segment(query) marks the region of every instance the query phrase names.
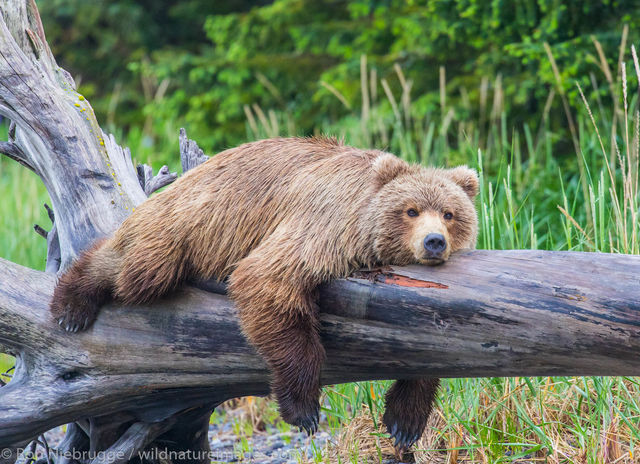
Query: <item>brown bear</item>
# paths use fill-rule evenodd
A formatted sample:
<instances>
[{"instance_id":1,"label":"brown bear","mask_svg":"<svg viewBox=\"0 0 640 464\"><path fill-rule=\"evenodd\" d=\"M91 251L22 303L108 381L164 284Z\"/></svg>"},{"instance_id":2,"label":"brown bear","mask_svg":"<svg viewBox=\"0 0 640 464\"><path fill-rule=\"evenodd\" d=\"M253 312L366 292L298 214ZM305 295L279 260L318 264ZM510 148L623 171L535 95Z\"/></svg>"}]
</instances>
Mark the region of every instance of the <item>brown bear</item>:
<instances>
[{"instance_id":1,"label":"brown bear","mask_svg":"<svg viewBox=\"0 0 640 464\"><path fill-rule=\"evenodd\" d=\"M124 304L150 303L189 281L212 278L229 280L229 293L238 308L242 330L273 370L272 386L284 420L311 433L318 429L320 372L325 353L319 337L315 287L333 278L345 277L357 269L388 264L403 265L411 263L438 264L447 260L451 252L476 245L477 219L473 200L479 187L476 172L466 167L436 169L409 164L386 152L352 148L329 138L276 138L243 145L218 154L139 206L111 237L101 241L84 253L60 278L51 303L52 314L64 328L73 332L87 328L96 318L100 306L113 299ZM384 421L398 448L408 448L423 432L439 383L437 379L398 380L387 394Z\"/></svg>"}]
</instances>

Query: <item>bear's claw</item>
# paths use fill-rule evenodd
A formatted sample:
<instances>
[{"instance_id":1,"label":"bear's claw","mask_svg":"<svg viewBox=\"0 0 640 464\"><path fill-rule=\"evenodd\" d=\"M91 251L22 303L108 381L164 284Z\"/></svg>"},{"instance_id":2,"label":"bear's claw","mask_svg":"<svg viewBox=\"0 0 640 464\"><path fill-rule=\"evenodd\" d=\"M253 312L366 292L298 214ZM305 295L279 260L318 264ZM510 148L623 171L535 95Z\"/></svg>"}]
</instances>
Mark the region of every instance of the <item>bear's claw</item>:
<instances>
[{"instance_id":1,"label":"bear's claw","mask_svg":"<svg viewBox=\"0 0 640 464\"><path fill-rule=\"evenodd\" d=\"M383 417L383 423L385 424L390 437L394 442L394 447L400 452L408 450L422 435L425 427L426 420L414 421L407 417L400 415L394 415L391 410L394 409L388 407Z\"/></svg>"},{"instance_id":2,"label":"bear's claw","mask_svg":"<svg viewBox=\"0 0 640 464\"><path fill-rule=\"evenodd\" d=\"M316 433L318 429L319 419L319 408L316 408L316 410L298 420L296 425L300 428L301 432L303 430L310 436Z\"/></svg>"},{"instance_id":3,"label":"bear's claw","mask_svg":"<svg viewBox=\"0 0 640 464\"><path fill-rule=\"evenodd\" d=\"M433 402L439 386L439 380L430 378L410 380L397 380L386 394L386 408L383 417L383 421L398 452L406 451L422 436L432 409Z\"/></svg>"},{"instance_id":4,"label":"bear's claw","mask_svg":"<svg viewBox=\"0 0 640 464\"><path fill-rule=\"evenodd\" d=\"M300 431L304 430L307 434L309 436L313 435L317 431L318 425L318 419L316 418L309 418L309 417L300 421L299 429Z\"/></svg>"},{"instance_id":5,"label":"bear's claw","mask_svg":"<svg viewBox=\"0 0 640 464\"><path fill-rule=\"evenodd\" d=\"M285 420L292 425L299 428L300 431L305 431L309 437L310 436L316 433L318 429L319 421L319 404L316 404L311 411L306 413L301 411L296 417L291 420Z\"/></svg>"},{"instance_id":6,"label":"bear's claw","mask_svg":"<svg viewBox=\"0 0 640 464\"><path fill-rule=\"evenodd\" d=\"M56 318L58 325L68 332L75 333L86 330L91 324L95 318L91 318L90 316L81 317L74 317L72 313L68 312L63 315Z\"/></svg>"},{"instance_id":7,"label":"bear's claw","mask_svg":"<svg viewBox=\"0 0 640 464\"><path fill-rule=\"evenodd\" d=\"M402 451L409 449L420 437L423 434L419 433L413 433L408 430L399 429L397 424L395 422L388 431L392 440L394 440L394 446L397 450Z\"/></svg>"}]
</instances>

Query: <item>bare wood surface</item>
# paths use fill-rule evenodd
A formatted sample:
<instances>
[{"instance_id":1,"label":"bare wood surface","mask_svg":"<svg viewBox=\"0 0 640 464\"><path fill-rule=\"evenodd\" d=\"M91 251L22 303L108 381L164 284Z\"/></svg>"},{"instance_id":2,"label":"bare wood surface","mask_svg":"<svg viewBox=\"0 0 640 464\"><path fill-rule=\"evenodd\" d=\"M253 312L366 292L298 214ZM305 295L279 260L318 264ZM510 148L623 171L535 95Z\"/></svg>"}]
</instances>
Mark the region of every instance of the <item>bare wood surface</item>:
<instances>
[{"instance_id":1,"label":"bare wood surface","mask_svg":"<svg viewBox=\"0 0 640 464\"><path fill-rule=\"evenodd\" d=\"M90 104L77 92L72 78L56 64L47 43L34 0L6 0L0 4L0 113L16 124L15 141L4 143L2 151L9 152L38 174L46 186L58 219L57 230L61 246L61 263L65 268L77 253L91 244L97 237L110 234L146 196L140 186L128 152L118 146L113 138L105 135L98 125Z\"/></svg>"},{"instance_id":2,"label":"bare wood surface","mask_svg":"<svg viewBox=\"0 0 640 464\"><path fill-rule=\"evenodd\" d=\"M170 173L168 166L162 166L158 172L154 177L152 167L145 164L143 165L138 165L137 168L138 177L142 188L147 196L148 196L177 179L177 173Z\"/></svg>"},{"instance_id":3,"label":"bare wood surface","mask_svg":"<svg viewBox=\"0 0 640 464\"><path fill-rule=\"evenodd\" d=\"M209 159L194 141L190 140L187 136L185 129L181 129L179 133L179 141L181 156L182 169L183 173L204 162Z\"/></svg>"}]
</instances>

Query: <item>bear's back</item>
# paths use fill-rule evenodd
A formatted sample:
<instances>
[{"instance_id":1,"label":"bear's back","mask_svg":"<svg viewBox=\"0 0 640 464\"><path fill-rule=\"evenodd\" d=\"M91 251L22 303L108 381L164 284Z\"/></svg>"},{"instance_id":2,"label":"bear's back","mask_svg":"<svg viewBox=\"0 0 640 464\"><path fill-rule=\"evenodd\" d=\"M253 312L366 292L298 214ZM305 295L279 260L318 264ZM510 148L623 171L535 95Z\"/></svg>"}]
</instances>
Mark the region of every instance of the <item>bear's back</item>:
<instances>
[{"instance_id":1,"label":"bear's back","mask_svg":"<svg viewBox=\"0 0 640 464\"><path fill-rule=\"evenodd\" d=\"M141 205L123 225L116 239L127 256L126 248L144 246L140 241L151 240L155 243L165 243L172 251L179 250L205 277L216 276L222 278L231 272L235 263L244 257L285 221L294 221L310 233L323 233L338 239L356 233L354 219L369 193L371 183L369 179L371 162L380 152L365 151L342 145L333 138L309 138L278 138L249 143L221 152L187 173L164 191L157 194Z\"/></svg>"}]
</instances>

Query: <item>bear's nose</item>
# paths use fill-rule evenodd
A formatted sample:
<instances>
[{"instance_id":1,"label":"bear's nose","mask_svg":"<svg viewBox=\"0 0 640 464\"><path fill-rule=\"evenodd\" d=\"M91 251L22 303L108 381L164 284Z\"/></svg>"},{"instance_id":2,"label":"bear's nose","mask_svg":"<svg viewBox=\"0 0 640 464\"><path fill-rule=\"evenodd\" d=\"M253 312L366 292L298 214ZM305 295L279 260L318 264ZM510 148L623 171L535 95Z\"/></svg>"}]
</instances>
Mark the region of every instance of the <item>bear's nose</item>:
<instances>
[{"instance_id":1,"label":"bear's nose","mask_svg":"<svg viewBox=\"0 0 640 464\"><path fill-rule=\"evenodd\" d=\"M425 250L431 254L436 255L440 254L445 250L447 245L445 237L441 234L435 233L429 233L425 238L423 243Z\"/></svg>"}]
</instances>

